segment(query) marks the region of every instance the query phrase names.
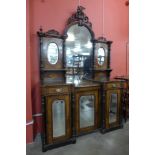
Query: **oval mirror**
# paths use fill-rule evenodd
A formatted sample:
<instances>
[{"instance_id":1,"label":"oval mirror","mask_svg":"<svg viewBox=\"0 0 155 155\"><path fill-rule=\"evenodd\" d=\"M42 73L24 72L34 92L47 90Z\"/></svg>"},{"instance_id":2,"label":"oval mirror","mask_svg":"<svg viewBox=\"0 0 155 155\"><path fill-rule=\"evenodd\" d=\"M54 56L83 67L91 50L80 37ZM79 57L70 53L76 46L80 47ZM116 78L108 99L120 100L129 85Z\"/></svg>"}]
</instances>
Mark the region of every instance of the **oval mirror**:
<instances>
[{"instance_id":1,"label":"oval mirror","mask_svg":"<svg viewBox=\"0 0 155 155\"><path fill-rule=\"evenodd\" d=\"M103 65L104 64L105 56L105 52L104 48L101 48L101 46L98 50L97 54L98 62L99 65Z\"/></svg>"},{"instance_id":2,"label":"oval mirror","mask_svg":"<svg viewBox=\"0 0 155 155\"><path fill-rule=\"evenodd\" d=\"M48 60L50 64L56 64L58 60L58 48L57 44L52 42L53 43L49 43L47 53Z\"/></svg>"}]
</instances>

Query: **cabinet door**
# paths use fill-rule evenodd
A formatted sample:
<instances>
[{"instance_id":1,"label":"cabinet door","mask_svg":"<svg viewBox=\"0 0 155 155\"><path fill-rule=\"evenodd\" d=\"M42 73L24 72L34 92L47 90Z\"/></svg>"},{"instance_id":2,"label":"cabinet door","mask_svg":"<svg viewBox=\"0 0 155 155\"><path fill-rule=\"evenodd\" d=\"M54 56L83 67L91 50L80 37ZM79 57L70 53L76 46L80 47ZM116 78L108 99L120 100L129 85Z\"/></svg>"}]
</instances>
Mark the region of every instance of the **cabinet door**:
<instances>
[{"instance_id":1,"label":"cabinet door","mask_svg":"<svg viewBox=\"0 0 155 155\"><path fill-rule=\"evenodd\" d=\"M119 126L120 122L120 119L121 115L120 117L121 107L121 95L120 90L107 90L106 97L106 128L109 128Z\"/></svg>"},{"instance_id":2,"label":"cabinet door","mask_svg":"<svg viewBox=\"0 0 155 155\"><path fill-rule=\"evenodd\" d=\"M76 126L77 132L78 134L87 132L95 130L97 128L98 118L98 91L89 91L87 92L80 92L76 94Z\"/></svg>"},{"instance_id":3,"label":"cabinet door","mask_svg":"<svg viewBox=\"0 0 155 155\"><path fill-rule=\"evenodd\" d=\"M70 107L70 100L69 95L65 95L61 96L51 96L47 97L47 101L46 112L47 115L46 119L47 125L46 123L46 128L47 142L48 144L53 143L59 141L65 140L69 138L70 138L71 134L71 124Z\"/></svg>"}]
</instances>

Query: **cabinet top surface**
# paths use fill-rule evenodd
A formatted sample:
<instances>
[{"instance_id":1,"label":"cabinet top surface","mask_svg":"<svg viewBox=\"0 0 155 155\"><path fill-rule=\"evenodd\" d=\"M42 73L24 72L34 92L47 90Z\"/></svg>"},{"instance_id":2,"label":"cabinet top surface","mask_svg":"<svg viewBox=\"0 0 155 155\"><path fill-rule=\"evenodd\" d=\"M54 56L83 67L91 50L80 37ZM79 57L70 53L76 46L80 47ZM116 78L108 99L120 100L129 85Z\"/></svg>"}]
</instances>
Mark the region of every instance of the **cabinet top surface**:
<instances>
[{"instance_id":1,"label":"cabinet top surface","mask_svg":"<svg viewBox=\"0 0 155 155\"><path fill-rule=\"evenodd\" d=\"M78 84L77 85L68 83L50 83L42 84L41 87L46 87L57 86L61 87L62 86L68 86L81 87L87 87L98 86L99 84L91 82L82 82Z\"/></svg>"}]
</instances>

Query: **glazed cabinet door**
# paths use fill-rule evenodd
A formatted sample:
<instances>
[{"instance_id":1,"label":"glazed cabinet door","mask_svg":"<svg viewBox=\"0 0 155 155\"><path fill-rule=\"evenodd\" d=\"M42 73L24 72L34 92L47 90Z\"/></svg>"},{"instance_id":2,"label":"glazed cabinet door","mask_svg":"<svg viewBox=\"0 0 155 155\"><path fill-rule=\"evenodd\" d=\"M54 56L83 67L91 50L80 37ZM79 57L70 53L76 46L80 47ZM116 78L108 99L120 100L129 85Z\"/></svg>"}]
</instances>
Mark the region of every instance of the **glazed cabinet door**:
<instances>
[{"instance_id":1,"label":"glazed cabinet door","mask_svg":"<svg viewBox=\"0 0 155 155\"><path fill-rule=\"evenodd\" d=\"M119 126L121 122L120 123L121 111L121 90L117 89L113 90L107 90L106 95L106 128L111 128Z\"/></svg>"},{"instance_id":2,"label":"glazed cabinet door","mask_svg":"<svg viewBox=\"0 0 155 155\"><path fill-rule=\"evenodd\" d=\"M98 91L90 91L86 92L80 92L76 94L76 126L77 134L79 135L84 133L93 131L93 130L97 129L98 123L98 104L99 98Z\"/></svg>"},{"instance_id":3,"label":"glazed cabinet door","mask_svg":"<svg viewBox=\"0 0 155 155\"><path fill-rule=\"evenodd\" d=\"M49 144L57 142L66 140L70 138L71 136L71 123L70 102L69 95L65 95L61 96L48 96L47 98L46 115L46 133L47 137L46 138L47 144Z\"/></svg>"}]
</instances>

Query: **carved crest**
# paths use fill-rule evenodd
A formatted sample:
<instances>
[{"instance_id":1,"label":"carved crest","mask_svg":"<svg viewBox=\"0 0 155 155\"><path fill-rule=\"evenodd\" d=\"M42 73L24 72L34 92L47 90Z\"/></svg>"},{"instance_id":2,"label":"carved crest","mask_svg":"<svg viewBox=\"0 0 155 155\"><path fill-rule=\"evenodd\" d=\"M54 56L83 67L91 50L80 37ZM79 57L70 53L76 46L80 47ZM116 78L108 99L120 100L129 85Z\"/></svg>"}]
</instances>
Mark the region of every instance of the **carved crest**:
<instances>
[{"instance_id":1,"label":"carved crest","mask_svg":"<svg viewBox=\"0 0 155 155\"><path fill-rule=\"evenodd\" d=\"M37 32L39 36L43 37L47 36L52 37L62 37L59 32L53 29L46 31L48 32L43 32L43 29L41 27L39 32Z\"/></svg>"},{"instance_id":2,"label":"carved crest","mask_svg":"<svg viewBox=\"0 0 155 155\"><path fill-rule=\"evenodd\" d=\"M91 28L92 28L92 24L93 23L89 22L89 19L83 11L85 8L81 6L78 6L77 8L77 12L74 13L68 20L67 24L71 24L72 22L79 21L79 23L80 25L85 24Z\"/></svg>"},{"instance_id":3,"label":"carved crest","mask_svg":"<svg viewBox=\"0 0 155 155\"><path fill-rule=\"evenodd\" d=\"M53 29L50 30L44 33L47 35L52 35L59 36L60 35L59 32Z\"/></svg>"}]
</instances>

